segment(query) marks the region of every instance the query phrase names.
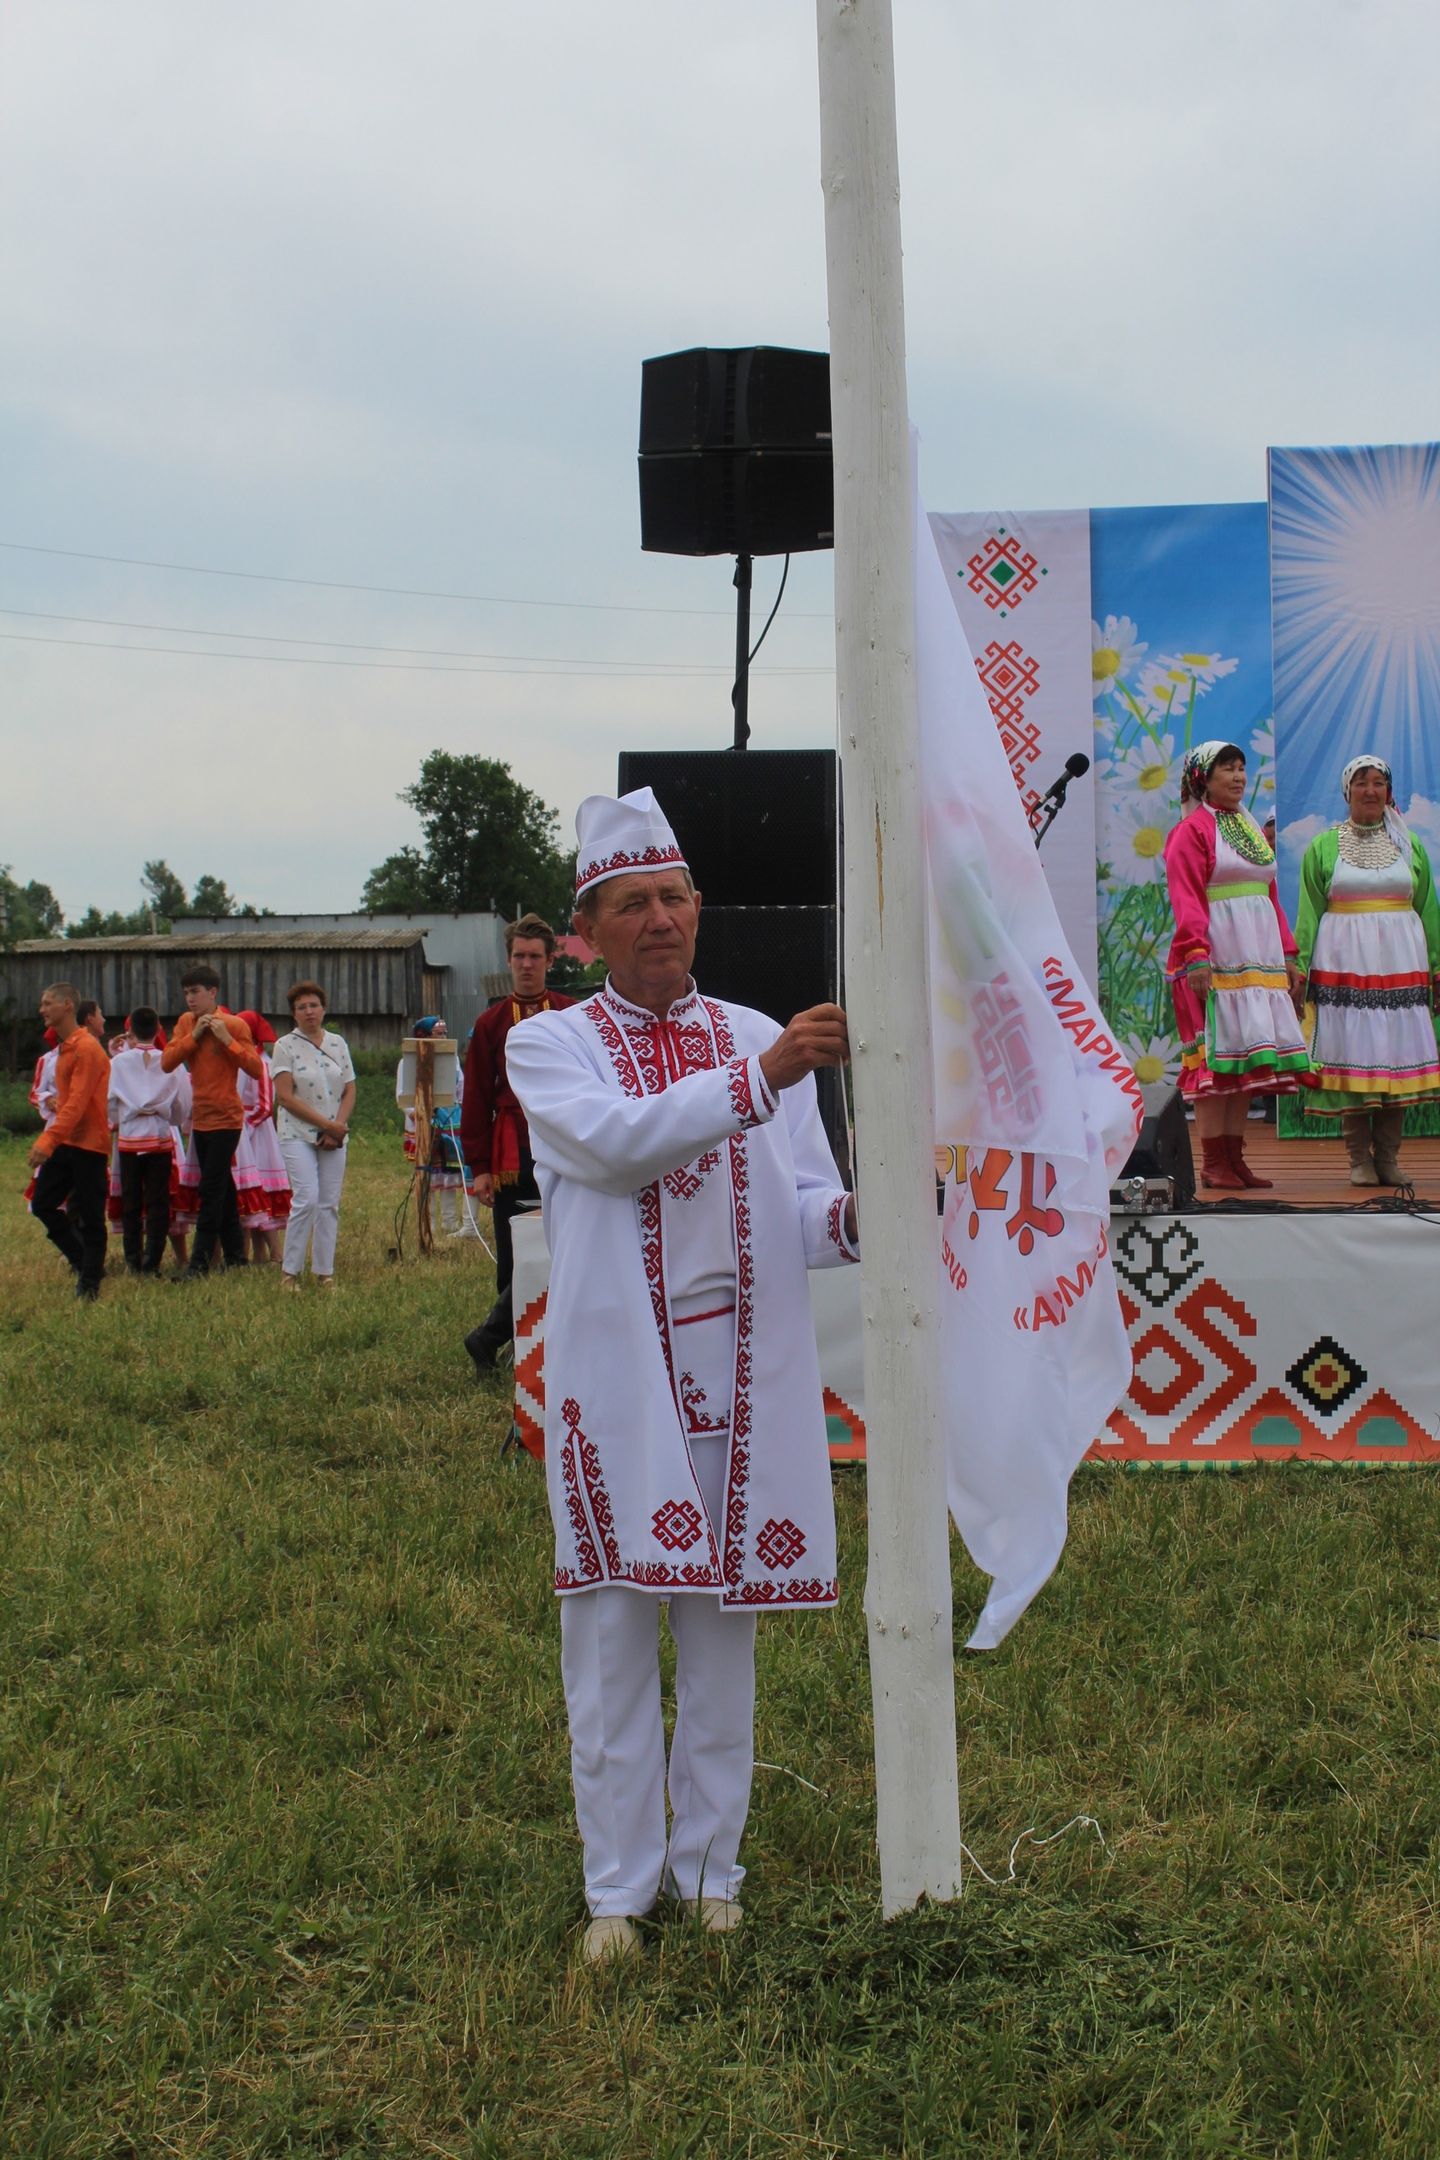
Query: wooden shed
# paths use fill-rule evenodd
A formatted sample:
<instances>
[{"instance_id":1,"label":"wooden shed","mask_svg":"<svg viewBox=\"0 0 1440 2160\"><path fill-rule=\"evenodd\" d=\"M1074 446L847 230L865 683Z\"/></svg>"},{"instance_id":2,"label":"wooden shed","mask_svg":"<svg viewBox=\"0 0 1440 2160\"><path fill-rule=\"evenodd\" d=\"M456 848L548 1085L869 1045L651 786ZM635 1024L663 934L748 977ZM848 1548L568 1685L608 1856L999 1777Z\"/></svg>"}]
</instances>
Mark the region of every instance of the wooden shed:
<instances>
[{"instance_id":1,"label":"wooden shed","mask_svg":"<svg viewBox=\"0 0 1440 2160\"><path fill-rule=\"evenodd\" d=\"M291 1025L286 992L293 981L308 978L319 982L327 996L327 1021L357 1050L395 1047L416 1017L441 1006L446 970L426 964L423 931L349 928L342 931L266 931L261 917L253 928L218 936L185 934L84 939L25 940L0 958L0 1006L26 1033L44 987L57 980L70 980L82 996L97 997L108 1019L117 1023L138 1004L153 1005L167 1026L185 1009L180 976L197 961L213 966L221 977L221 1001L233 1010L257 1009L282 1033Z\"/></svg>"}]
</instances>

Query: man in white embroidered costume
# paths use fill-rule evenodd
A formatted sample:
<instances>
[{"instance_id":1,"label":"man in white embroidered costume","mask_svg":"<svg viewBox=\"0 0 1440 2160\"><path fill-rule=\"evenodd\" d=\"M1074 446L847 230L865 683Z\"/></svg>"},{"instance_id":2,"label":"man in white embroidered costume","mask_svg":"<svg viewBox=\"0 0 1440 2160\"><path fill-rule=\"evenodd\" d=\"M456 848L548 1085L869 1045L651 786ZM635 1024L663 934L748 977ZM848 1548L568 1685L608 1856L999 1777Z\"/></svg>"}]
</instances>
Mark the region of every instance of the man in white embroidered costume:
<instances>
[{"instance_id":1,"label":"man in white embroidered costume","mask_svg":"<svg viewBox=\"0 0 1440 2160\"><path fill-rule=\"evenodd\" d=\"M830 1606L836 1598L833 1500L806 1269L856 1259L854 1200L843 1190L817 1111L813 1072L847 1057L845 1014L835 1005L812 1008L783 1028L757 1012L704 999L690 976L701 903L674 835L648 787L621 798L588 797L577 814L577 924L610 968L606 988L585 1004L523 1020L507 1040L509 1078L527 1116L552 1260L546 1330L546 1458L561 1603L562 1659L590 1923L583 1948L592 1961L636 1951L635 1922L666 1890L716 1933L739 1924L740 1847L753 1769L754 1637L759 1610ZM667 1843L657 1607L665 1598L677 1649L676 1720L668 1770L673 1826Z\"/></svg>"}]
</instances>

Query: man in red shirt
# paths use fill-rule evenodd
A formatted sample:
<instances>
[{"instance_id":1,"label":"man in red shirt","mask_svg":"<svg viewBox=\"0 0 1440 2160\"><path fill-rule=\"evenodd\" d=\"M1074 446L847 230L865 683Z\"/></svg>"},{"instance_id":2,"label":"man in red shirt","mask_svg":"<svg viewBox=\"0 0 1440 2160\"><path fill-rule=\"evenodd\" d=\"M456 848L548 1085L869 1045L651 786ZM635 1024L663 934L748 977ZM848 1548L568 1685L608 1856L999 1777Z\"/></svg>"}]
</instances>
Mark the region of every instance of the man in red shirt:
<instances>
[{"instance_id":1,"label":"man in red shirt","mask_svg":"<svg viewBox=\"0 0 1440 2160\"><path fill-rule=\"evenodd\" d=\"M199 1206L191 1258L185 1273L190 1280L208 1274L218 1239L226 1267L243 1266L247 1257L231 1166L245 1117L236 1082L240 1070L258 1080L265 1068L244 1021L219 1007L219 975L204 963L188 968L181 978L187 1009L161 1056L162 1071L171 1072L182 1063L189 1067L192 1090L192 1132L200 1169Z\"/></svg>"},{"instance_id":2,"label":"man in red shirt","mask_svg":"<svg viewBox=\"0 0 1440 2160\"><path fill-rule=\"evenodd\" d=\"M77 992L69 983L56 983L43 992L39 1008L43 1024L54 1029L59 1041L55 1078L56 1116L30 1149L29 1162L36 1174L31 1210L76 1274L75 1296L85 1302L97 1300L105 1263L107 1237L105 1216L110 1142L108 1119L109 1058L97 1037L77 1020Z\"/></svg>"},{"instance_id":3,"label":"man in red shirt","mask_svg":"<svg viewBox=\"0 0 1440 2160\"><path fill-rule=\"evenodd\" d=\"M563 1009L576 1001L566 994L546 990L546 979L555 948L555 932L539 915L528 913L506 926L506 948L512 991L493 1002L474 1024L466 1059L460 1126L461 1154L472 1173L471 1194L494 1213L497 1298L485 1320L464 1339L479 1375L489 1373L512 1333L513 1216L539 1202L525 1116L505 1076L505 1043L512 1026L538 1011Z\"/></svg>"}]
</instances>

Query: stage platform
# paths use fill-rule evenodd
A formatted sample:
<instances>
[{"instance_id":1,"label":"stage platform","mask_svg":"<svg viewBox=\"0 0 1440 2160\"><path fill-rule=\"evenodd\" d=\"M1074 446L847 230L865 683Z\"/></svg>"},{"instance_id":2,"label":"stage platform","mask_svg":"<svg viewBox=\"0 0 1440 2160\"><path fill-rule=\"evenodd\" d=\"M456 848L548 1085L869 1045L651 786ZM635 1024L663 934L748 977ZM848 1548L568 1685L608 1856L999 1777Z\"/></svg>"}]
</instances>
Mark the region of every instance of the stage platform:
<instances>
[{"instance_id":1,"label":"stage platform","mask_svg":"<svg viewBox=\"0 0 1440 2160\"><path fill-rule=\"evenodd\" d=\"M1197 1182L1196 1210L1222 1201L1236 1205L1277 1201L1296 1208L1362 1207L1379 1213L1375 1203L1395 1200L1394 1188L1359 1188L1350 1186L1348 1156L1341 1140L1280 1139L1273 1124L1251 1119L1245 1130L1246 1159L1256 1174L1274 1180L1274 1191L1239 1194L1211 1192ZM1407 1138L1401 1148L1401 1166L1412 1182L1417 1203L1440 1214L1440 1137ZM1199 1145L1192 1122L1189 1130L1198 1173Z\"/></svg>"},{"instance_id":2,"label":"stage platform","mask_svg":"<svg viewBox=\"0 0 1440 2160\"><path fill-rule=\"evenodd\" d=\"M1258 1121L1250 1127L1249 1158L1277 1179L1275 1194L1221 1195L1184 1213L1111 1216L1108 1239L1133 1363L1126 1393L1089 1450L1089 1461L1195 1468L1300 1460L1370 1466L1440 1464L1440 1337L1435 1329L1436 1285L1440 1280L1440 1140L1407 1141L1402 1159L1435 1207L1398 1205L1394 1193L1350 1188L1344 1148L1323 1142L1283 1142ZM863 1460L866 1446L859 1269L815 1271L809 1284L833 1461ZM515 1429L535 1455L543 1453L545 1314L549 1259L538 1215L515 1220Z\"/></svg>"}]
</instances>

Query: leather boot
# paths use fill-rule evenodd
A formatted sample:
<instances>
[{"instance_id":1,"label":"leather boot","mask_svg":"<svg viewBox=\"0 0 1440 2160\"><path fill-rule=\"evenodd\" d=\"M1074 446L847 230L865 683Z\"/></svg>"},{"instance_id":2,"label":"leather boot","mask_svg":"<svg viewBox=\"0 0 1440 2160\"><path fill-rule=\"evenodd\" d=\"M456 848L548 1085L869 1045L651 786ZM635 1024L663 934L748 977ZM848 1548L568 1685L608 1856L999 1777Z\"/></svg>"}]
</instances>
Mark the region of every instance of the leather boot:
<instances>
[{"instance_id":1,"label":"leather boot","mask_svg":"<svg viewBox=\"0 0 1440 2160\"><path fill-rule=\"evenodd\" d=\"M1229 1150L1230 1135L1222 1134L1216 1137L1202 1139L1202 1161L1200 1183L1208 1188L1235 1190L1245 1190L1245 1180L1231 1165Z\"/></svg>"},{"instance_id":2,"label":"leather boot","mask_svg":"<svg viewBox=\"0 0 1440 2160\"><path fill-rule=\"evenodd\" d=\"M1350 1163L1350 1182L1353 1187L1375 1187L1381 1182L1371 1153L1371 1114L1367 1111L1351 1111L1342 1115L1342 1127Z\"/></svg>"},{"instance_id":3,"label":"leather boot","mask_svg":"<svg viewBox=\"0 0 1440 2160\"><path fill-rule=\"evenodd\" d=\"M1227 1144L1229 1165L1245 1187L1256 1189L1273 1189L1273 1181L1256 1174L1247 1163L1244 1152L1245 1135L1241 1133L1230 1133L1224 1136Z\"/></svg>"},{"instance_id":4,"label":"leather boot","mask_svg":"<svg viewBox=\"0 0 1440 2160\"><path fill-rule=\"evenodd\" d=\"M1374 1164L1380 1184L1391 1186L1401 1186L1409 1182L1399 1164L1399 1150L1403 1131L1404 1105L1390 1105L1373 1112L1374 1136Z\"/></svg>"},{"instance_id":5,"label":"leather boot","mask_svg":"<svg viewBox=\"0 0 1440 2160\"><path fill-rule=\"evenodd\" d=\"M502 1351L510 1346L512 1331L512 1290L508 1288L497 1299L483 1322L464 1338L464 1345L473 1362L477 1376L483 1378L495 1370Z\"/></svg>"}]
</instances>

